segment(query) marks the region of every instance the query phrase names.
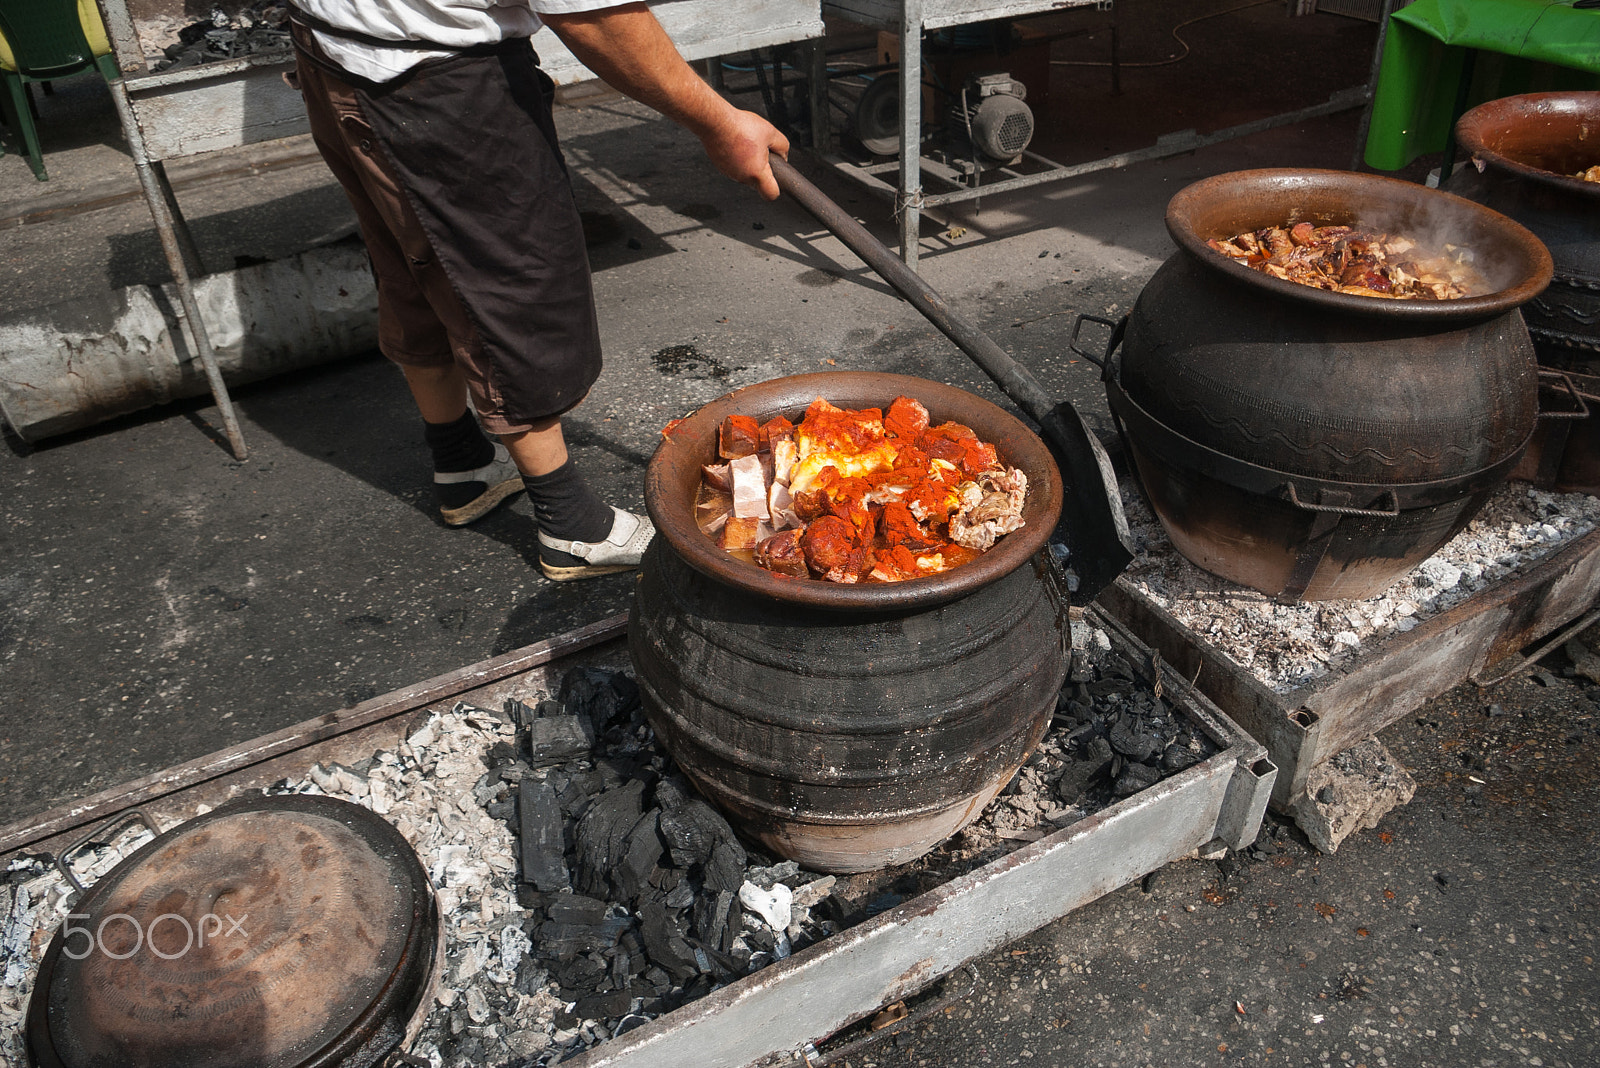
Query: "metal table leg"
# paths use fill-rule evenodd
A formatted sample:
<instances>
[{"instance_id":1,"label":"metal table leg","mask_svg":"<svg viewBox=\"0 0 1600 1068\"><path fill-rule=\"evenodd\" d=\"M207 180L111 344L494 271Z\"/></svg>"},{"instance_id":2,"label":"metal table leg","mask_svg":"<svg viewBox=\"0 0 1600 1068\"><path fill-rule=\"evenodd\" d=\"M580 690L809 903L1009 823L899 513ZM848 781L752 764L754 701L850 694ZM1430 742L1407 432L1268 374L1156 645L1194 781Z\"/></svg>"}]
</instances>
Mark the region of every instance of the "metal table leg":
<instances>
[{"instance_id":1,"label":"metal table leg","mask_svg":"<svg viewBox=\"0 0 1600 1068\"><path fill-rule=\"evenodd\" d=\"M169 205L170 187L157 172L155 163L148 158L142 132L132 109L124 82L119 79L108 83L134 162L137 173L179 295L178 319L188 334L193 352L199 357L222 418L225 432L235 458L241 461L247 458L247 451L225 382L222 377L194 296L189 266L186 262L185 243L193 253L193 242L180 239L173 211ZM187 238L188 232L185 225L182 231Z\"/></svg>"},{"instance_id":2,"label":"metal table leg","mask_svg":"<svg viewBox=\"0 0 1600 1068\"><path fill-rule=\"evenodd\" d=\"M912 271L917 268L919 253L920 218L922 202L920 154L921 132L922 0L903 0L899 34L901 78L900 181L895 210L900 222L901 259Z\"/></svg>"}]
</instances>

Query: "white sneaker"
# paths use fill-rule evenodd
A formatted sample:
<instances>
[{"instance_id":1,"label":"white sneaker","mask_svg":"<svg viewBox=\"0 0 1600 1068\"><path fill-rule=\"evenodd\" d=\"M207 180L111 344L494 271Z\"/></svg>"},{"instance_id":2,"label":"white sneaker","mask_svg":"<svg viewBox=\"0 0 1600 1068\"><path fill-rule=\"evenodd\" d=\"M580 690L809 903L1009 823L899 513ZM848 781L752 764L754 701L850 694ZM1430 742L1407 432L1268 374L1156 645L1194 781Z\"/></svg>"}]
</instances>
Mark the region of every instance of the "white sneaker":
<instances>
[{"instance_id":1,"label":"white sneaker","mask_svg":"<svg viewBox=\"0 0 1600 1068\"><path fill-rule=\"evenodd\" d=\"M537 537L541 546L585 561L583 565L566 566L547 563L541 554L541 572L552 581L570 581L620 572L637 568L655 533L655 528L648 518L613 507L614 521L610 532L604 540L596 542L583 542L552 538L541 530Z\"/></svg>"},{"instance_id":2,"label":"white sneaker","mask_svg":"<svg viewBox=\"0 0 1600 1068\"><path fill-rule=\"evenodd\" d=\"M504 501L525 488L521 475L503 444L496 442L494 446L494 457L489 464L477 469L460 472L434 474L434 485L440 486L476 483L481 487L481 492L465 504L455 507L440 506L440 513L444 523L452 527L465 525L479 519Z\"/></svg>"}]
</instances>

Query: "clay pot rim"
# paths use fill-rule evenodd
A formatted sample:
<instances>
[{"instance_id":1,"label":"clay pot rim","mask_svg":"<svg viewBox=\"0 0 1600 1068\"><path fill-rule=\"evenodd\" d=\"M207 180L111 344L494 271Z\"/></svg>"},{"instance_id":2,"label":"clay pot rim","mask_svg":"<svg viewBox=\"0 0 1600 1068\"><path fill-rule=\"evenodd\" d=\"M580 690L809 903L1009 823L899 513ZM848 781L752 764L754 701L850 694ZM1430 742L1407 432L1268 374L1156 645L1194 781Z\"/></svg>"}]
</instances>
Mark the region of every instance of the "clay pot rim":
<instances>
[{"instance_id":1,"label":"clay pot rim","mask_svg":"<svg viewBox=\"0 0 1600 1068\"><path fill-rule=\"evenodd\" d=\"M1063 498L1062 480L1048 448L1021 420L988 401L957 387L917 377L877 372L828 372L780 378L746 387L712 401L685 418L660 445L646 469L645 502L658 533L685 562L704 575L738 589L792 604L841 611L900 611L930 607L962 597L1014 571L1043 549L1058 520ZM927 406L935 425L950 420L964 423L997 447L1002 461L1023 470L1030 482L1023 513L1027 525L1005 537L979 559L945 573L893 583L847 584L782 577L728 555L697 528L691 508L702 464L715 459L716 430L729 414L747 414L763 421L781 413L796 420L817 395L843 407L887 406L898 395L911 396Z\"/></svg>"},{"instance_id":2,"label":"clay pot rim","mask_svg":"<svg viewBox=\"0 0 1600 1068\"><path fill-rule=\"evenodd\" d=\"M1508 128L1513 122L1546 120L1553 115L1591 116L1600 128L1600 91L1563 91L1517 95L1486 102L1468 111L1456 122L1455 135L1457 142L1469 156L1534 182L1568 193L1600 200L1600 184L1523 163L1489 146L1488 139Z\"/></svg>"},{"instance_id":3,"label":"clay pot rim","mask_svg":"<svg viewBox=\"0 0 1600 1068\"><path fill-rule=\"evenodd\" d=\"M1549 251L1533 233L1503 214L1450 193L1383 176L1322 169L1268 168L1224 173L1191 184L1171 199L1166 214L1166 227L1176 243L1205 267L1263 292L1304 304L1344 313L1422 323L1439 323L1488 318L1509 312L1540 294L1550 282L1555 268ZM1206 240L1227 238L1245 230L1296 221L1311 196L1337 203L1337 208L1317 212L1325 219L1346 212L1356 218L1352 203L1423 212L1450 210L1471 221L1475 228L1505 242L1502 251L1521 260L1518 282L1491 294L1446 301L1397 300L1336 293L1294 283L1253 270L1209 248ZM1254 200L1261 206L1224 212L1227 207Z\"/></svg>"}]
</instances>

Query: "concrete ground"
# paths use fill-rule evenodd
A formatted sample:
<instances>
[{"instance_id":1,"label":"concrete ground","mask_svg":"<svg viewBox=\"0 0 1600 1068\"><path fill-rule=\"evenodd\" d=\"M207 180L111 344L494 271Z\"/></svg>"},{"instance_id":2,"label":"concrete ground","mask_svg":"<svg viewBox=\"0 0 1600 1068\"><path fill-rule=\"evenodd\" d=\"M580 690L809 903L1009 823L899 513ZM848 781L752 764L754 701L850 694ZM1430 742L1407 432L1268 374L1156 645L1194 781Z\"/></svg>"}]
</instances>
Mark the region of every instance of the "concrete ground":
<instances>
[{"instance_id":1,"label":"concrete ground","mask_svg":"<svg viewBox=\"0 0 1600 1068\"><path fill-rule=\"evenodd\" d=\"M532 514L521 499L467 530L446 530L435 520L420 430L398 374L374 353L236 391L250 459L238 464L219 443L217 412L206 400L183 403L29 446L8 435L0 466L0 800L10 819L626 610L630 578L557 586L537 574ZM1413 804L1324 858L1276 820L1274 855L1175 864L977 963L978 988L936 1019L849 1058L851 1065L1097 1064L1591 1065L1600 1062L1600 989L1594 970L1597 869L1594 687L1562 676L1559 654L1546 684L1523 677L1484 692L1463 686L1383 735L1421 784ZM608 371L566 427L578 461L615 504L635 508L659 426L732 388L778 376L832 368L899 371L952 382L1004 403L978 371L793 204L763 202L711 172L692 138L621 98L595 96L557 118L589 229ZM1193 179L1248 166L1348 166L1357 116L1347 112L1179 157L984 201L925 223L923 274L1057 393L1105 421L1096 373L1066 348L1074 315L1124 312L1171 246L1160 221L1165 200ZM1163 68L1129 68L1123 101L1107 97L1102 68L1056 67L1043 147L1067 159L1141 145L1176 127L1212 128L1319 101L1364 79L1373 27L1331 15L1284 21L1280 7L1259 5L1184 29L1195 57ZM36 184L9 144L0 164L1 314L163 276L162 260L100 84L77 78L41 102L52 182ZM287 254L347 231L350 212L303 139L173 164L171 171L209 267ZM1162 0L1149 21L1124 28L1124 58L1160 61L1177 50L1166 34L1190 7ZM830 192L889 241L894 230L886 203L807 164ZM1097 62L1099 37L1063 39L1052 55ZM1277 79L1239 72L1270 59Z\"/></svg>"}]
</instances>

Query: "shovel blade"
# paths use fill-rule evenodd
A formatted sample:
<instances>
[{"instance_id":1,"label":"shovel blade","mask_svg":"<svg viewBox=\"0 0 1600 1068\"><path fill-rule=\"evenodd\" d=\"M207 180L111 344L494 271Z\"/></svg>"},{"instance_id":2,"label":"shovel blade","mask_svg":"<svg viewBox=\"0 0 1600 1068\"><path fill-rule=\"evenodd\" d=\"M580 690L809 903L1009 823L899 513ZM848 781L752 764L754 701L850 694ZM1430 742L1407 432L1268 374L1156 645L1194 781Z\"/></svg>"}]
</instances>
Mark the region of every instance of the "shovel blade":
<instances>
[{"instance_id":1,"label":"shovel blade","mask_svg":"<svg viewBox=\"0 0 1600 1068\"><path fill-rule=\"evenodd\" d=\"M1111 461L1103 446L1070 403L1060 403L1041 419L1041 436L1055 458L1064 482L1064 499L1061 520L1050 542L1066 549L1064 560L1053 551L1052 557L1066 573L1071 604L1088 605L1123 572L1133 557L1132 540Z\"/></svg>"}]
</instances>

